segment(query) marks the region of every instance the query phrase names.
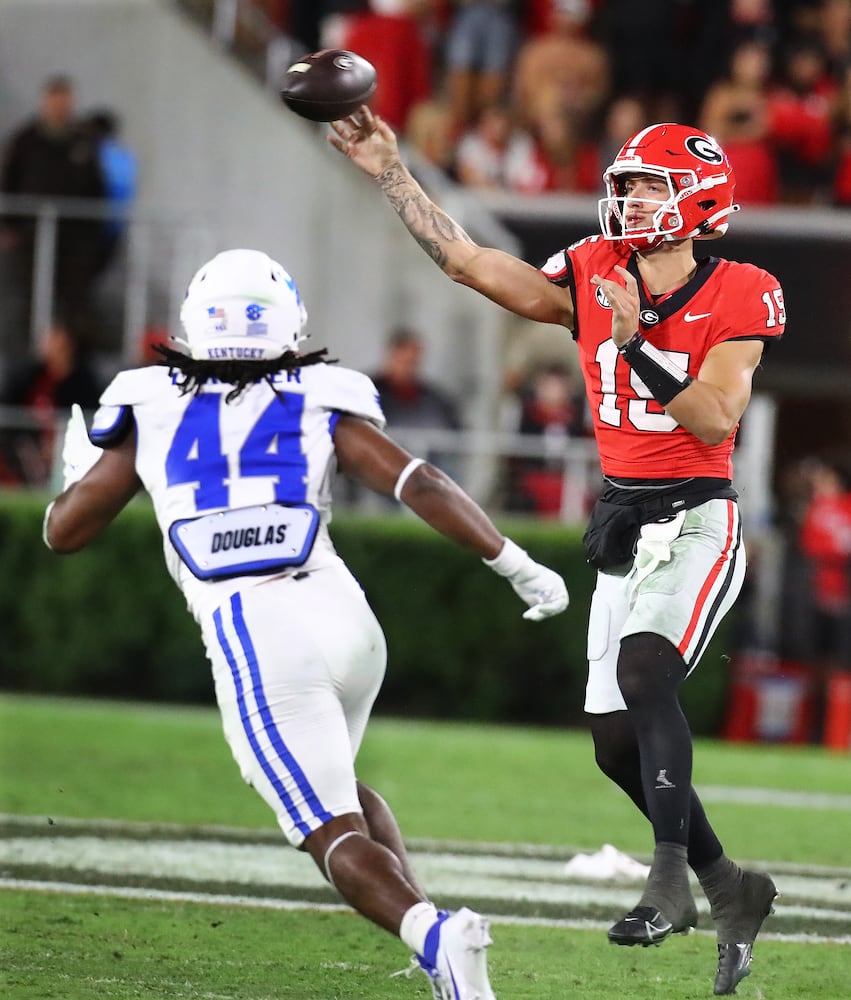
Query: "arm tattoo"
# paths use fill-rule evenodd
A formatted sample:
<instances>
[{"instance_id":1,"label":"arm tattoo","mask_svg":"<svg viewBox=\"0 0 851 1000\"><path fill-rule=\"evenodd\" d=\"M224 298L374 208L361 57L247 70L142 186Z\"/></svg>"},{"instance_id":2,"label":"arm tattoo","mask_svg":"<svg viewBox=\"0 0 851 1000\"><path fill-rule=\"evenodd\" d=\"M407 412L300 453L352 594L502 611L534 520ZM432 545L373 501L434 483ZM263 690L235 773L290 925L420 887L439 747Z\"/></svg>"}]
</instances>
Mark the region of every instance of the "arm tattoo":
<instances>
[{"instance_id":1,"label":"arm tattoo","mask_svg":"<svg viewBox=\"0 0 851 1000\"><path fill-rule=\"evenodd\" d=\"M389 202L418 243L440 268L445 270L448 263L448 244L455 242L474 243L465 231L429 199L399 162L386 169L377 179Z\"/></svg>"}]
</instances>

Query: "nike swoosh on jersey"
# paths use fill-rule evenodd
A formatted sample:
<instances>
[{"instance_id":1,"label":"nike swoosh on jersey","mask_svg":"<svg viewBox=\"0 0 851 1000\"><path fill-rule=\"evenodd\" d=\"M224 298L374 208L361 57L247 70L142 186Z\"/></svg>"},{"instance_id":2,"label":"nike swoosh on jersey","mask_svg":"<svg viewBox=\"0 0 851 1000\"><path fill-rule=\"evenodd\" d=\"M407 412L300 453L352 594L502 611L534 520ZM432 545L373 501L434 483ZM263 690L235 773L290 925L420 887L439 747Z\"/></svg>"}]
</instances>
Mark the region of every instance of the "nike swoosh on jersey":
<instances>
[{"instance_id":1,"label":"nike swoosh on jersey","mask_svg":"<svg viewBox=\"0 0 851 1000\"><path fill-rule=\"evenodd\" d=\"M684 321L688 323L696 321L711 316L711 312L703 314L692 314L687 311L684 317Z\"/></svg>"}]
</instances>

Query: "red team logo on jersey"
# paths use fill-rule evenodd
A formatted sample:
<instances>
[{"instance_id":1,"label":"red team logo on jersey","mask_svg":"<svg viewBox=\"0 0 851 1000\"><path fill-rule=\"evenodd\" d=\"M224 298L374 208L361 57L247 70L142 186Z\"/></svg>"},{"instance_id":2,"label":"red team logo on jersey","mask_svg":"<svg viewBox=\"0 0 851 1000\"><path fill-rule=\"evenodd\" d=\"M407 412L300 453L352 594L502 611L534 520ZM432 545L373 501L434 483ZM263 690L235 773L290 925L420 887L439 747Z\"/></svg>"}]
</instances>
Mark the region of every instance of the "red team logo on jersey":
<instances>
[{"instance_id":1,"label":"red team logo on jersey","mask_svg":"<svg viewBox=\"0 0 851 1000\"><path fill-rule=\"evenodd\" d=\"M589 279L596 273L619 281L614 265L629 266L637 276L630 249L594 235L552 256L540 270L553 282L570 287L575 307L574 335L592 414L602 469L605 475L643 479L664 479L696 476L731 479L735 432L719 446L706 445L669 416L622 357L611 338L612 308ZM782 336L786 319L781 287L772 275L752 265L711 258L700 265L695 276L684 287L654 303L642 292L640 320L643 336L695 379L710 349L726 340L751 338L767 341Z\"/></svg>"}]
</instances>

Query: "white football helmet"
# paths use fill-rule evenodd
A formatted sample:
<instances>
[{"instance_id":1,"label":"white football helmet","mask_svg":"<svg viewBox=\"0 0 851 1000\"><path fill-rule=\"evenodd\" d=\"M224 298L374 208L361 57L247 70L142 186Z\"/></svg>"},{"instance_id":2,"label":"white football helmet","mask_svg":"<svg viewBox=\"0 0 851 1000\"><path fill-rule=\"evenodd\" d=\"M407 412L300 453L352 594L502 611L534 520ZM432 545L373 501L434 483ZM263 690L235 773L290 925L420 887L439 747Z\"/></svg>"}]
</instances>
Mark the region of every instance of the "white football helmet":
<instances>
[{"instance_id":1,"label":"white football helmet","mask_svg":"<svg viewBox=\"0 0 851 1000\"><path fill-rule=\"evenodd\" d=\"M304 336L302 330L307 320L307 313L293 279L280 265L263 252L247 249L233 249L221 252L201 267L190 282L180 313L180 319L187 338L183 342L192 358L199 360L268 360L277 358L288 351L295 352Z\"/></svg>"}]
</instances>

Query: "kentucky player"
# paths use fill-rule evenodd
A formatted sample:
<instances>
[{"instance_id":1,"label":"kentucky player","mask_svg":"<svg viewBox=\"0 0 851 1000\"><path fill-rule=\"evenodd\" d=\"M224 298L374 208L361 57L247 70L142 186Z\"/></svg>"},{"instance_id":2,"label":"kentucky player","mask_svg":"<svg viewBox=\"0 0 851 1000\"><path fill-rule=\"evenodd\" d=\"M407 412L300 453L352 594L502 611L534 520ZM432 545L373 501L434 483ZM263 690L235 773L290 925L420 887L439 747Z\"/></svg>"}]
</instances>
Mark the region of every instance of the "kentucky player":
<instances>
[{"instance_id":1,"label":"kentucky player","mask_svg":"<svg viewBox=\"0 0 851 1000\"><path fill-rule=\"evenodd\" d=\"M677 124L652 124L628 140L604 175L608 195L600 201L601 232L558 252L540 270L501 251L480 247L422 191L400 160L394 134L365 108L335 125L329 141L375 180L414 238L450 278L473 288L521 317L565 326L576 338L606 486L585 536L587 558L598 570L588 629L589 674L586 697L598 764L651 820L656 844L650 875L638 905L610 928L609 939L622 945L651 945L694 925L697 915L686 868L692 866L709 900L720 952L714 993L730 994L749 971L753 943L777 892L768 875L744 871L726 857L691 784L693 743L676 693L741 589L746 564L730 461L738 424L750 398L752 378L766 344L782 335L786 320L781 286L771 274L749 264L695 255L695 241L722 236L734 211L734 178L728 159L713 138L695 128Z\"/></svg>"},{"instance_id":2,"label":"kentucky player","mask_svg":"<svg viewBox=\"0 0 851 1000\"><path fill-rule=\"evenodd\" d=\"M103 394L88 441L80 409L74 411L65 442L65 491L47 508L44 541L57 552L72 553L96 537L142 486L150 494L163 537L166 562L202 632L213 673L225 735L243 775L272 808L291 845L307 850L325 876L356 910L412 947L439 1000L492 1000L485 950L490 943L487 921L466 907L452 914L436 910L416 882L394 817L380 795L355 779L354 760L385 671L385 638L358 584L334 550L327 528L331 517L330 480L337 466L372 488L401 500L438 531L472 551L507 579L529 607L524 616L536 621L563 611L569 602L563 580L501 535L481 509L446 475L400 448L382 433L384 419L373 383L361 373L323 363L323 351L298 354L306 313L292 278L263 252L239 249L220 253L194 275L181 311L185 354L164 348L165 365L120 372Z\"/></svg>"}]
</instances>

